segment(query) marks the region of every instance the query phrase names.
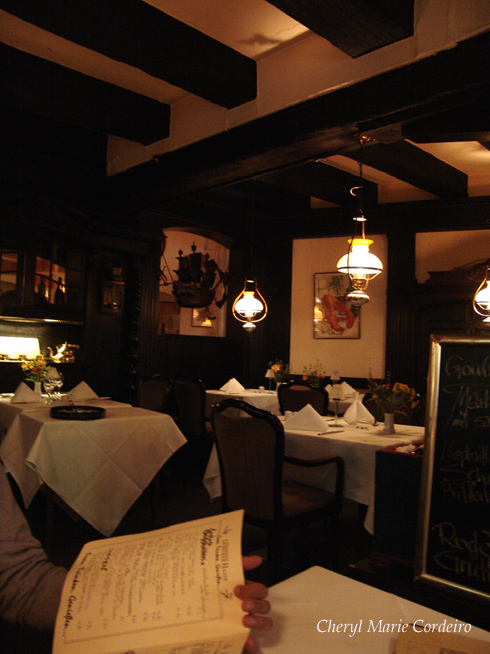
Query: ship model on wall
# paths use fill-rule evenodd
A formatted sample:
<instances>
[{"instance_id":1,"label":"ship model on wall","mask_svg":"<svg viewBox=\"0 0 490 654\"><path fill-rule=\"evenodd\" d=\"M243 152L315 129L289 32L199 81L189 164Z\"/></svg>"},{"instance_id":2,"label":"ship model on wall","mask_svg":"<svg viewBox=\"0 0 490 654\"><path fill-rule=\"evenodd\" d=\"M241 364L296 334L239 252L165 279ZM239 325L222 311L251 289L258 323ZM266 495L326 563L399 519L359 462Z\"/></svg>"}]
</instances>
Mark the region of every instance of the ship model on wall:
<instances>
[{"instance_id":1,"label":"ship model on wall","mask_svg":"<svg viewBox=\"0 0 490 654\"><path fill-rule=\"evenodd\" d=\"M186 308L201 308L208 307L214 300L219 309L226 300L226 286L227 274L220 270L215 261L206 253L196 252L197 247L194 243L191 247L192 252L188 255L183 256L183 251L179 249L179 269L174 271L179 279L172 282L173 293L179 306ZM223 294L220 300L215 300L216 291L222 283L224 288Z\"/></svg>"}]
</instances>

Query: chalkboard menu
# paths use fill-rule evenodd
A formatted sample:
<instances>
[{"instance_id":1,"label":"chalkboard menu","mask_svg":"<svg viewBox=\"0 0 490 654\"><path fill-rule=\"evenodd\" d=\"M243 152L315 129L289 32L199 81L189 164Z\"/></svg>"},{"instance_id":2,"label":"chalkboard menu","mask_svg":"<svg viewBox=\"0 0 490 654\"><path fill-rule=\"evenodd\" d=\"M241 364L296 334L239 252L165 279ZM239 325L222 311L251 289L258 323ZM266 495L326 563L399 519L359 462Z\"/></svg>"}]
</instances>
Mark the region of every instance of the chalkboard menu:
<instances>
[{"instance_id":1,"label":"chalkboard menu","mask_svg":"<svg viewBox=\"0 0 490 654\"><path fill-rule=\"evenodd\" d=\"M423 463L416 574L419 581L440 586L478 601L490 602L490 338L431 336L431 345L426 422L426 450Z\"/></svg>"}]
</instances>

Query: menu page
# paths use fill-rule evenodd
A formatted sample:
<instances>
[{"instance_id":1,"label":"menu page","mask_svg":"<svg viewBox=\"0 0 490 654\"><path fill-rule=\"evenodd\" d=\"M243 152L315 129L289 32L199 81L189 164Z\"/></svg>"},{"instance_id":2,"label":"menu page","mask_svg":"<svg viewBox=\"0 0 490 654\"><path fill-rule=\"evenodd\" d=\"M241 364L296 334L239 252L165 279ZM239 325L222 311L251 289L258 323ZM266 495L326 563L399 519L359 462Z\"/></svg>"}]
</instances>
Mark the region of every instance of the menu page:
<instances>
[{"instance_id":1,"label":"menu page","mask_svg":"<svg viewBox=\"0 0 490 654\"><path fill-rule=\"evenodd\" d=\"M408 631L400 635L398 639L395 654L488 654L490 645L488 642L484 642L465 635L461 635L457 633L445 633L430 631L413 632Z\"/></svg>"},{"instance_id":2,"label":"menu page","mask_svg":"<svg viewBox=\"0 0 490 654\"><path fill-rule=\"evenodd\" d=\"M248 631L242 624L241 602L233 594L234 586L243 583L243 570L241 558L241 536L243 511L236 511L145 533L100 540L85 545L69 572L64 585L54 635L53 654L99 654L153 652L178 654L214 652L241 653Z\"/></svg>"}]
</instances>

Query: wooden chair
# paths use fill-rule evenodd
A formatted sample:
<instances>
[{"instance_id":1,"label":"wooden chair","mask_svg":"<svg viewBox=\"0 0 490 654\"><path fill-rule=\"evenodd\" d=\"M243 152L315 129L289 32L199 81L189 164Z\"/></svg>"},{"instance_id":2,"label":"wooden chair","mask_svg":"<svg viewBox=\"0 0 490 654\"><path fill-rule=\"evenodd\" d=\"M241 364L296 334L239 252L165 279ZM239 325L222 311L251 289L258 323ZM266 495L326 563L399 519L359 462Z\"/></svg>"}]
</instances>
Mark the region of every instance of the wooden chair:
<instances>
[{"instance_id":1,"label":"wooden chair","mask_svg":"<svg viewBox=\"0 0 490 654\"><path fill-rule=\"evenodd\" d=\"M158 412L167 413L167 406L172 387L172 381L160 375L155 375L151 377L144 379L140 382L139 393L139 400L138 405L143 408Z\"/></svg>"},{"instance_id":2,"label":"wooden chair","mask_svg":"<svg viewBox=\"0 0 490 654\"><path fill-rule=\"evenodd\" d=\"M283 415L286 410L293 411L298 411L309 403L320 415L328 415L329 395L327 390L323 387L313 385L301 380L290 380L279 385L277 391L280 410Z\"/></svg>"},{"instance_id":3,"label":"wooden chair","mask_svg":"<svg viewBox=\"0 0 490 654\"><path fill-rule=\"evenodd\" d=\"M343 503L344 469L343 459L337 456L307 461L287 456L284 452L285 435L281 421L273 414L236 399L227 399L212 407L211 417L221 472L223 512L243 509L245 522L264 528L268 531L268 553L274 580L278 579L282 556L283 531L287 529L302 526L320 519L330 522L333 568L338 569L338 551L339 517ZM297 466L305 467L332 466L336 468L336 485L334 493L300 483L284 481L282 471L284 462Z\"/></svg>"},{"instance_id":4,"label":"wooden chair","mask_svg":"<svg viewBox=\"0 0 490 654\"><path fill-rule=\"evenodd\" d=\"M180 429L188 440L193 454L194 464L206 467L213 443L213 434L210 421L206 417L206 387L201 380L180 375L173 378L172 383L172 392L176 413L176 421Z\"/></svg>"}]
</instances>

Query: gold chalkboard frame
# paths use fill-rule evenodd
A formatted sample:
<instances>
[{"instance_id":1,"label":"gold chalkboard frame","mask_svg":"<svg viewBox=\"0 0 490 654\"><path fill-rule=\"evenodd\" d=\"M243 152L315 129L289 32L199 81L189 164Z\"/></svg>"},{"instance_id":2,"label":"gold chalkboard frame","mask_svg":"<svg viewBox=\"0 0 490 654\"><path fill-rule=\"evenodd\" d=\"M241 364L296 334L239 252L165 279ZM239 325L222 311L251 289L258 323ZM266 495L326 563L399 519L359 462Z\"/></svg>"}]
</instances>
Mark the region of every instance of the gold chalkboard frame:
<instances>
[{"instance_id":1,"label":"gold chalkboard frame","mask_svg":"<svg viewBox=\"0 0 490 654\"><path fill-rule=\"evenodd\" d=\"M440 379L441 353L444 344L466 344L471 345L485 344L490 346L490 337L451 335L431 335L429 366L427 388L427 397L425 423L426 428L424 446L425 451L422 464L421 486L415 560L415 581L481 604L490 605L490 594L474 588L445 579L429 573L427 567L429 525L432 495L435 447L437 435L436 433Z\"/></svg>"}]
</instances>

